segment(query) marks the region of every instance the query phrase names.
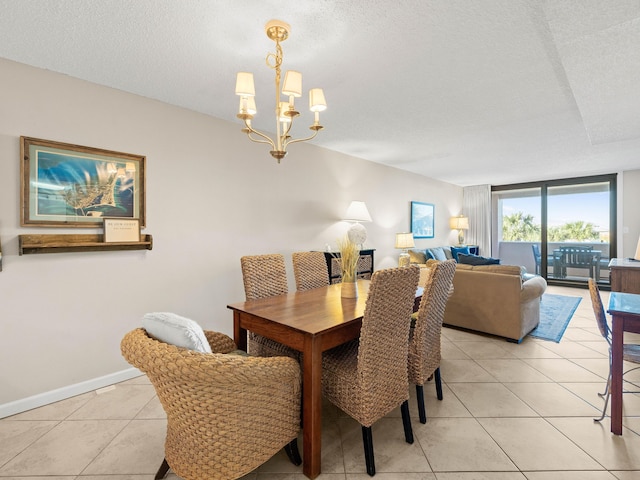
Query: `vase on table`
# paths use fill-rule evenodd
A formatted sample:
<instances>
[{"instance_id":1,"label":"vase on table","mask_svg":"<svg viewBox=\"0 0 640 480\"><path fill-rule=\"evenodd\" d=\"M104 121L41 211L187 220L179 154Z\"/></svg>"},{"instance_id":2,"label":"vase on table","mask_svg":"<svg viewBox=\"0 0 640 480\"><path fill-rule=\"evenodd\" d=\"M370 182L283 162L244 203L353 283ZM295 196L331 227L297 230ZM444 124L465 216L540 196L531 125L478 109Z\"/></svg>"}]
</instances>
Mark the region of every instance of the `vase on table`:
<instances>
[{"instance_id":1,"label":"vase on table","mask_svg":"<svg viewBox=\"0 0 640 480\"><path fill-rule=\"evenodd\" d=\"M358 298L358 286L357 282L353 281L349 281L347 282L342 282L341 287L341 298Z\"/></svg>"},{"instance_id":2,"label":"vase on table","mask_svg":"<svg viewBox=\"0 0 640 480\"><path fill-rule=\"evenodd\" d=\"M357 267L360 256L360 248L346 237L343 240L338 242L340 252L340 256L338 260L340 266L342 278L341 295L344 298L357 298L358 292L356 280L357 278Z\"/></svg>"}]
</instances>

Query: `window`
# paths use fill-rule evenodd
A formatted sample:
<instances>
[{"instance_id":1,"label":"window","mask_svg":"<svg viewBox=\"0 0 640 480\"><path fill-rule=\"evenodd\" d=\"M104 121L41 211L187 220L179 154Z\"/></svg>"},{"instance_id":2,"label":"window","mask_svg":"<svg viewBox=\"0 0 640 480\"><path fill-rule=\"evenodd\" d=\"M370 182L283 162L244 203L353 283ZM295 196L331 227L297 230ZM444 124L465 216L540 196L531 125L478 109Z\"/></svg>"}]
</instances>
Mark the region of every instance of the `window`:
<instances>
[{"instance_id":1,"label":"window","mask_svg":"<svg viewBox=\"0 0 640 480\"><path fill-rule=\"evenodd\" d=\"M493 249L505 264L515 264L525 266L529 272L534 272L543 276L551 283L564 284L585 284L589 277L597 278L598 282L605 285L609 282L608 267L609 259L615 257L616 175L607 175L492 187L493 235Z\"/></svg>"}]
</instances>

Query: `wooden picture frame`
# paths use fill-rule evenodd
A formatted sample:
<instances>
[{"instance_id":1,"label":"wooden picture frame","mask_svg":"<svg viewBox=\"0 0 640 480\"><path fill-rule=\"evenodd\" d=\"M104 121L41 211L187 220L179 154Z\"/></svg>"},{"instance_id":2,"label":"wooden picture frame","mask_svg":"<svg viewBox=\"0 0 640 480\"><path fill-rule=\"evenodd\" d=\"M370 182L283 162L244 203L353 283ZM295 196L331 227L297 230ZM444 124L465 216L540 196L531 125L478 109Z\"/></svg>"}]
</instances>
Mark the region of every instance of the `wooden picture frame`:
<instances>
[{"instance_id":1,"label":"wooden picture frame","mask_svg":"<svg viewBox=\"0 0 640 480\"><path fill-rule=\"evenodd\" d=\"M140 231L140 223L138 219L114 218L103 218L104 232L104 242L109 243L116 243L139 242L141 238Z\"/></svg>"},{"instance_id":2,"label":"wooden picture frame","mask_svg":"<svg viewBox=\"0 0 640 480\"><path fill-rule=\"evenodd\" d=\"M411 232L414 236L414 238L434 238L434 210L435 208L433 204L413 201L411 203Z\"/></svg>"},{"instance_id":3,"label":"wooden picture frame","mask_svg":"<svg viewBox=\"0 0 640 480\"><path fill-rule=\"evenodd\" d=\"M145 156L21 136L21 226L71 227L102 227L104 217L138 220L140 227L145 227Z\"/></svg>"}]
</instances>

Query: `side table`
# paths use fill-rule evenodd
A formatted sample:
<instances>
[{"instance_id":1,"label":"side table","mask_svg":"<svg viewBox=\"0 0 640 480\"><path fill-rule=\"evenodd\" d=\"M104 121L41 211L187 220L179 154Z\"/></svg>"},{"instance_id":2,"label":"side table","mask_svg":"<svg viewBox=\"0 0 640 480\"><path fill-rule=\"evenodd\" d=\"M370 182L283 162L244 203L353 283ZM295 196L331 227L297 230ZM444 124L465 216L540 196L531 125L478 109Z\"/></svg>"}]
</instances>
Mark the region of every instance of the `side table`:
<instances>
[{"instance_id":1,"label":"side table","mask_svg":"<svg viewBox=\"0 0 640 480\"><path fill-rule=\"evenodd\" d=\"M358 261L357 274L357 279L370 279L374 269L374 253L375 249L367 249L363 250L360 250L360 257ZM324 252L327 265L330 283L332 284L341 282L341 272L338 260L340 257L340 252Z\"/></svg>"}]
</instances>

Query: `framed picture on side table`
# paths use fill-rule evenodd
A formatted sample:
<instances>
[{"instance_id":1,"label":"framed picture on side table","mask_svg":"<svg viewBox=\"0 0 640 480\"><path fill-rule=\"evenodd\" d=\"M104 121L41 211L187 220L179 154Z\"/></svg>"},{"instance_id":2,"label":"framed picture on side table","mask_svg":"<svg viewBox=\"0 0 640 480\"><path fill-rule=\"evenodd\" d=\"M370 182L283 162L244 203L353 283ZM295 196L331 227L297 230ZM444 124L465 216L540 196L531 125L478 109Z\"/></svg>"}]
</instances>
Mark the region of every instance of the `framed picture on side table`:
<instances>
[{"instance_id":1,"label":"framed picture on side table","mask_svg":"<svg viewBox=\"0 0 640 480\"><path fill-rule=\"evenodd\" d=\"M138 220L140 227L145 227L145 156L130 154L21 136L21 226L73 227L102 227L104 217Z\"/></svg>"},{"instance_id":2,"label":"framed picture on side table","mask_svg":"<svg viewBox=\"0 0 640 480\"><path fill-rule=\"evenodd\" d=\"M414 238L434 238L434 204L412 201L411 204L411 232L414 236Z\"/></svg>"}]
</instances>

